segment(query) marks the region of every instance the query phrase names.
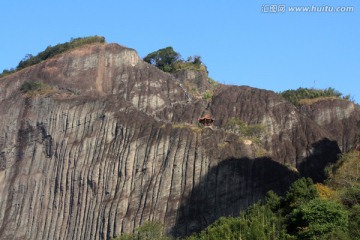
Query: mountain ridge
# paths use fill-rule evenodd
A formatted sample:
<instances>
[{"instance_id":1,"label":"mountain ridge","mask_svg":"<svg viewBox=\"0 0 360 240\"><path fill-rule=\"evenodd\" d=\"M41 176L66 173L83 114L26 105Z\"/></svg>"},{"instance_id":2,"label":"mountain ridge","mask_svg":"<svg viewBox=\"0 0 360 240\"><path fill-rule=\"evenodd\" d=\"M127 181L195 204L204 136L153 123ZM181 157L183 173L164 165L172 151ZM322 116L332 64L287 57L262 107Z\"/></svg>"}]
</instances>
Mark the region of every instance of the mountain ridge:
<instances>
[{"instance_id":1,"label":"mountain ridge","mask_svg":"<svg viewBox=\"0 0 360 240\"><path fill-rule=\"evenodd\" d=\"M358 105L348 102L317 103L302 109L297 108L274 92L243 86L229 86L220 84L213 92L211 100L198 97L209 88L207 75L189 70L176 74L165 73L150 64L143 62L134 50L115 44L91 44L64 53L0 79L0 112L2 117L0 128L0 220L0 238L5 239L104 239L131 231L145 221L156 220L165 223L166 230L177 236L183 236L202 229L222 215L236 215L242 209L262 198L269 189L282 194L293 180L301 176L311 176L316 182L325 179L322 171L327 164L336 161L339 153L353 147L357 135L360 110ZM264 129L258 136L258 144L250 137L226 130L226 125L232 117L249 124L261 124ZM19 90L25 81L39 81L51 87L53 91L43 94L29 95ZM198 126L198 121L207 112L216 119L212 128ZM203 87L199 94L192 93L188 83ZM335 132L334 127L342 129Z\"/></svg>"}]
</instances>

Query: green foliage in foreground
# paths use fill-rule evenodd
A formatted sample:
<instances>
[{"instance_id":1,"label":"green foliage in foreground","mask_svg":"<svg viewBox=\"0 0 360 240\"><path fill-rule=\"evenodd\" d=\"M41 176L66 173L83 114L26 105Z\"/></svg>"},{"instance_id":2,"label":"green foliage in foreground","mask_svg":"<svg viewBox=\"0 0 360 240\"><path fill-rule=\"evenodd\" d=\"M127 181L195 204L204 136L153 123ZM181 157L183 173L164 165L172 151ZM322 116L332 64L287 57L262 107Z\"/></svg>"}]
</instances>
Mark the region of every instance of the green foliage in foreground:
<instances>
[{"instance_id":1,"label":"green foliage in foreground","mask_svg":"<svg viewBox=\"0 0 360 240\"><path fill-rule=\"evenodd\" d=\"M315 89L303 88L299 88L295 90L288 90L278 93L284 98L292 103L296 106L300 106L301 104L300 105L301 100L308 99L312 99L329 97L340 98L342 97L343 99L350 100L350 95L345 96L341 93L333 88L328 87L330 88L324 89Z\"/></svg>"},{"instance_id":2,"label":"green foliage in foreground","mask_svg":"<svg viewBox=\"0 0 360 240\"><path fill-rule=\"evenodd\" d=\"M321 199L319 198L314 199L300 205L294 209L288 217L287 223L292 233L300 239L329 239L333 234L343 233L344 236L348 229L348 214L341 205L335 202Z\"/></svg>"},{"instance_id":3,"label":"green foliage in foreground","mask_svg":"<svg viewBox=\"0 0 360 240\"><path fill-rule=\"evenodd\" d=\"M269 205L257 203L250 207L246 212L242 212L238 218L228 217L229 218L222 217L214 223L198 234L195 234L187 238L187 240L205 240L229 239L268 240L291 239L291 236L287 234L280 217L278 213L272 211Z\"/></svg>"},{"instance_id":4,"label":"green foliage in foreground","mask_svg":"<svg viewBox=\"0 0 360 240\"><path fill-rule=\"evenodd\" d=\"M284 198L278 196L273 192L269 192L264 203L258 203L253 205L245 212L240 214L240 216L235 218L222 218L217 221L198 234L195 234L187 238L188 240L207 239L214 239L271 240L286 239L290 240L303 239L349 239L349 223L348 219L349 213L342 205L334 201L320 198L316 191L316 188L310 179L303 178L294 182ZM355 214L351 214L352 218L360 218Z\"/></svg>"},{"instance_id":5,"label":"green foliage in foreground","mask_svg":"<svg viewBox=\"0 0 360 240\"><path fill-rule=\"evenodd\" d=\"M136 229L134 233L121 235L122 236L112 239L115 240L169 240L172 238L170 237L165 236L163 226L161 223L157 222L146 222L141 226Z\"/></svg>"},{"instance_id":6,"label":"green foliage in foreground","mask_svg":"<svg viewBox=\"0 0 360 240\"><path fill-rule=\"evenodd\" d=\"M186 240L220 240L224 239L233 240L237 239L246 240L321 240L341 240L360 239L360 208L359 201L352 199L352 204L348 205L344 205L339 201L321 198L316 188L311 179L307 178L301 178L293 183L283 198L272 191L268 192L263 203L259 202L250 206L248 210L240 213L239 217L222 217L202 231L187 237ZM163 227L160 223L149 222L135 230L133 234L123 235L115 239L128 240L139 240L143 239L162 240L168 240L173 238L164 236ZM351 191L350 196L358 197L357 191Z\"/></svg>"},{"instance_id":7,"label":"green foliage in foreground","mask_svg":"<svg viewBox=\"0 0 360 240\"><path fill-rule=\"evenodd\" d=\"M0 74L0 78L25 68L39 63L45 60L55 56L66 51L88 44L95 43L100 42L98 43L103 43L105 42L105 38L101 36L89 36L91 37L87 37L71 39L69 42L64 43L55 45L56 46L49 46L43 51L34 56L30 54L27 54L24 59L20 61L16 69L5 70Z\"/></svg>"}]
</instances>

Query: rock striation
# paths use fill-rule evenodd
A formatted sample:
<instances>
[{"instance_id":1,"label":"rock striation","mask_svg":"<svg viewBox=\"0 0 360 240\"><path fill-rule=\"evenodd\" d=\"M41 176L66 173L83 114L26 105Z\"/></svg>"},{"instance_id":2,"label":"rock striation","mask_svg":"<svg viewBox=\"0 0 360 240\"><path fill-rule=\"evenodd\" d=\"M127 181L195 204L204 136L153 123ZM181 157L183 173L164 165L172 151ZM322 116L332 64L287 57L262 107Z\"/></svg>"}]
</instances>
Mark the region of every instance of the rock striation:
<instances>
[{"instance_id":1,"label":"rock striation","mask_svg":"<svg viewBox=\"0 0 360 240\"><path fill-rule=\"evenodd\" d=\"M165 73L141 60L135 50L115 44L101 44L97 43L70 51L0 79L0 239L106 239L130 231L145 222L155 220L163 222L168 232L176 236L182 236L202 229L222 215L235 215L250 204L260 200L268 190L283 193L292 181L301 176L309 176L320 182L324 177L322 171L326 164L336 161L337 154L352 147L358 132L360 110L358 105L342 101L318 103L299 110L273 92L249 87L218 85L211 100L205 100L193 94L187 86L194 79L194 85L209 89L206 73L182 72L174 75ZM261 124L265 128L257 144L236 134L223 130L227 122L232 116L250 124ZM42 94L21 93L20 88L25 81L40 81L52 89ZM198 127L197 121L207 111L215 117L214 128Z\"/></svg>"}]
</instances>

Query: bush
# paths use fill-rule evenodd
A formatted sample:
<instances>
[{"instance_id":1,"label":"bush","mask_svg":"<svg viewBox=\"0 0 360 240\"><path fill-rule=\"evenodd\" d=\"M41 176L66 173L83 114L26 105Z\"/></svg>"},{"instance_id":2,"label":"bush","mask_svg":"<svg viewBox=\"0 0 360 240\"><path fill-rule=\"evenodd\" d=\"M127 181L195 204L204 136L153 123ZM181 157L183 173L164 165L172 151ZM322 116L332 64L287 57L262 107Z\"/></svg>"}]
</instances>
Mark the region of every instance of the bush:
<instances>
[{"instance_id":1,"label":"bush","mask_svg":"<svg viewBox=\"0 0 360 240\"><path fill-rule=\"evenodd\" d=\"M249 124L249 125L243 121L234 117L233 117L229 119L225 125L224 128L229 131L235 133L240 134L245 137L254 138L259 138L262 133L264 130L264 126L260 124Z\"/></svg>"},{"instance_id":2,"label":"bush","mask_svg":"<svg viewBox=\"0 0 360 240\"><path fill-rule=\"evenodd\" d=\"M312 99L326 97L331 97L340 98L343 94L333 88L321 89L298 88L297 90L288 90L280 93L281 96L292 103L296 106L301 106L300 101L304 99ZM350 100L350 96L345 96L344 99L349 98Z\"/></svg>"},{"instance_id":3,"label":"bush","mask_svg":"<svg viewBox=\"0 0 360 240\"><path fill-rule=\"evenodd\" d=\"M203 94L203 99L208 101L212 99L213 95L212 91L209 90L207 91Z\"/></svg>"},{"instance_id":4,"label":"bush","mask_svg":"<svg viewBox=\"0 0 360 240\"><path fill-rule=\"evenodd\" d=\"M192 62L185 62L181 60L177 61L172 65L171 73L172 72L174 72L182 70L188 70L203 71L207 71L207 70L205 66L200 64L195 64Z\"/></svg>"},{"instance_id":5,"label":"bush","mask_svg":"<svg viewBox=\"0 0 360 240\"><path fill-rule=\"evenodd\" d=\"M343 205L349 208L350 208L356 205L360 205L360 187L358 186L350 188L348 188L343 190L343 192L340 197L340 199Z\"/></svg>"},{"instance_id":6,"label":"bush","mask_svg":"<svg viewBox=\"0 0 360 240\"><path fill-rule=\"evenodd\" d=\"M210 84L212 89L214 89L220 84L218 82L213 79L209 77L208 76L208 81Z\"/></svg>"},{"instance_id":7,"label":"bush","mask_svg":"<svg viewBox=\"0 0 360 240\"><path fill-rule=\"evenodd\" d=\"M12 68L12 69L9 70L5 69L3 71L0 75L0 78L4 77L11 74L15 72L16 70Z\"/></svg>"},{"instance_id":8,"label":"bush","mask_svg":"<svg viewBox=\"0 0 360 240\"><path fill-rule=\"evenodd\" d=\"M320 198L327 199L333 199L335 195L335 194L334 190L333 190L327 186L320 183L316 183L315 185Z\"/></svg>"},{"instance_id":9,"label":"bush","mask_svg":"<svg viewBox=\"0 0 360 240\"><path fill-rule=\"evenodd\" d=\"M40 90L43 86L44 84L42 82L34 81L25 81L22 85L20 89L22 92L26 93L30 91L36 91Z\"/></svg>"},{"instance_id":10,"label":"bush","mask_svg":"<svg viewBox=\"0 0 360 240\"><path fill-rule=\"evenodd\" d=\"M338 162L333 165L331 165L326 169L328 177L328 182L335 187L339 188L340 187L350 187L360 186L360 174L359 176L360 168L360 152L356 150L341 154Z\"/></svg>"},{"instance_id":11,"label":"bush","mask_svg":"<svg viewBox=\"0 0 360 240\"><path fill-rule=\"evenodd\" d=\"M53 89L51 87L44 83L39 81L26 81L21 85L20 90L24 93L25 93L29 95L44 94L49 92Z\"/></svg>"}]
</instances>

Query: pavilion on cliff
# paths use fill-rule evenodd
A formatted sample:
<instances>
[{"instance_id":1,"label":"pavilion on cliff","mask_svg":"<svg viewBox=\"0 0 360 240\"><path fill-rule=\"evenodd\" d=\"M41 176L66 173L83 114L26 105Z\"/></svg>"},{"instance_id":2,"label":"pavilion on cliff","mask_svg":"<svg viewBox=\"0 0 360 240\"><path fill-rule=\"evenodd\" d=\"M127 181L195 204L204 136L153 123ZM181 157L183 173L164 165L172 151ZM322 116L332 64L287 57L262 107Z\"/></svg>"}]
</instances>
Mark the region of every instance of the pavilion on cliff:
<instances>
[{"instance_id":1,"label":"pavilion on cliff","mask_svg":"<svg viewBox=\"0 0 360 240\"><path fill-rule=\"evenodd\" d=\"M212 126L213 122L214 122L214 118L213 118L209 115L207 114L201 118L198 119L198 122L204 126Z\"/></svg>"}]
</instances>

